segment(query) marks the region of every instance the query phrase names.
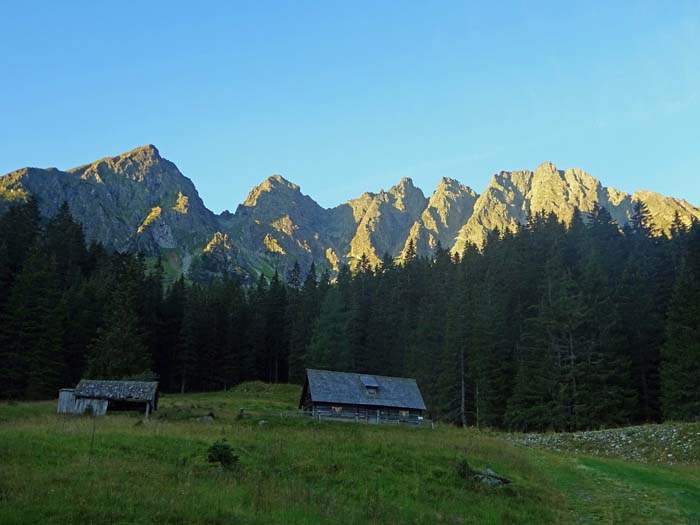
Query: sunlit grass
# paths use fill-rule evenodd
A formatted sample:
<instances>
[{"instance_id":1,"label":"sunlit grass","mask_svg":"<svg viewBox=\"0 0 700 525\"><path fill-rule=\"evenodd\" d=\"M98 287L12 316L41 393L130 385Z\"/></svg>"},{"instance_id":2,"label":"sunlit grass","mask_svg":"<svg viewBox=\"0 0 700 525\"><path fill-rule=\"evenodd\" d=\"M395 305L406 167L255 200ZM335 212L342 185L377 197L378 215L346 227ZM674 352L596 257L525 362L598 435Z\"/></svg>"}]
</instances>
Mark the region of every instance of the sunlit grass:
<instances>
[{"instance_id":1,"label":"sunlit grass","mask_svg":"<svg viewBox=\"0 0 700 525\"><path fill-rule=\"evenodd\" d=\"M299 391L295 386L251 383L230 392L163 396L157 418L144 423L139 415L111 415L97 419L55 416L53 403L0 404L0 523L548 523L597 522L674 523L700 512L700 478L696 470L682 466L655 467L597 458L577 458L514 446L497 435L442 426L434 430L320 421L274 415L296 409ZM461 479L454 468L457 458L466 458L473 468L489 467L514 482L504 487L489 487ZM240 469L229 472L206 463L206 451L214 441L225 438L240 457ZM239 418L240 408L265 411ZM215 418L199 419L211 413Z\"/></svg>"}]
</instances>

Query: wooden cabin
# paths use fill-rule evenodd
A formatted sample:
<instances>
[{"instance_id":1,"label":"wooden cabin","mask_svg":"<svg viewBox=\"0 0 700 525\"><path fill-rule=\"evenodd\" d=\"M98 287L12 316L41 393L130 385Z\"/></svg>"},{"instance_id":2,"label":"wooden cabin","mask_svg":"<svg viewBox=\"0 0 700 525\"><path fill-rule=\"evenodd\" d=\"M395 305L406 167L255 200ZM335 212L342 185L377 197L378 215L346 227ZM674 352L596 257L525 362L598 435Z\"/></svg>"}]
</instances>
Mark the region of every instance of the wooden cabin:
<instances>
[{"instance_id":1,"label":"wooden cabin","mask_svg":"<svg viewBox=\"0 0 700 525\"><path fill-rule=\"evenodd\" d=\"M422 424L426 408L420 391L414 379L307 369L306 378L301 397L299 407L307 414L319 419L331 419L371 423Z\"/></svg>"},{"instance_id":2,"label":"wooden cabin","mask_svg":"<svg viewBox=\"0 0 700 525\"><path fill-rule=\"evenodd\" d=\"M135 381L81 380L74 389L60 389L57 410L59 414L81 414L103 415L109 410L135 410L144 411L146 417L157 409L158 399L158 382Z\"/></svg>"}]
</instances>

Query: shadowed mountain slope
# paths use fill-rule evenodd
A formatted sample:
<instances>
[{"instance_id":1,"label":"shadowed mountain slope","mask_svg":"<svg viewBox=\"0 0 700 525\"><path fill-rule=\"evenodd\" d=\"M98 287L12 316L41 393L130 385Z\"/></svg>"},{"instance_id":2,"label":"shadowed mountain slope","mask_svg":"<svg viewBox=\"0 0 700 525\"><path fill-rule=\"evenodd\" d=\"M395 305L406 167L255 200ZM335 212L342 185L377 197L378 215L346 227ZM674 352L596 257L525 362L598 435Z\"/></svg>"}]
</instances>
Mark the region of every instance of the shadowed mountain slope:
<instances>
[{"instance_id":1,"label":"shadowed mountain slope","mask_svg":"<svg viewBox=\"0 0 700 525\"><path fill-rule=\"evenodd\" d=\"M227 272L253 277L259 273L285 272L297 261L304 270L314 262L317 267L337 271L342 264L353 264L364 254L374 265L386 254L400 259L412 241L419 256L431 253L438 245L460 253L469 242L481 246L491 230L503 231L525 223L529 215L539 212L554 212L564 221L570 220L576 208L585 214L598 205L606 208L621 226L632 217L635 199L646 203L659 233L668 233L676 214L687 224L700 217L700 210L686 201L646 191L630 194L606 187L582 169L559 170L549 161L532 170L495 173L482 195L454 179L443 178L429 198L406 177L386 191L368 192L330 209L322 208L295 184L275 174L253 188L234 213L225 212L217 216L205 207L192 181L183 175L173 163L161 157L155 146L147 145L117 156L105 158L70 170L24 168L0 177L0 211L34 193L44 216L51 216L65 200L78 221L82 222L88 240L99 241L111 249L165 256L173 272L190 271L193 277L204 279Z\"/></svg>"}]
</instances>

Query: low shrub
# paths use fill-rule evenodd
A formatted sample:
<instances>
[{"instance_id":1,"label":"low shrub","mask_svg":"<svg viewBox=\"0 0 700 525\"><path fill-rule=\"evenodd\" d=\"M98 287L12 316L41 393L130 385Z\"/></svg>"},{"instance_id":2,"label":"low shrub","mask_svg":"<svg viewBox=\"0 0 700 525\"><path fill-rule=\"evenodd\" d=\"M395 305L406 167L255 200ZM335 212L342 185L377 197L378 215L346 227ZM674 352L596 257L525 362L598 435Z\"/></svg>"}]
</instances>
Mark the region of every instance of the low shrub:
<instances>
[{"instance_id":1,"label":"low shrub","mask_svg":"<svg viewBox=\"0 0 700 525\"><path fill-rule=\"evenodd\" d=\"M233 470L238 466L239 456L235 454L230 444L224 439L217 441L210 446L207 452L207 460L211 463L218 463L223 468L227 470Z\"/></svg>"}]
</instances>

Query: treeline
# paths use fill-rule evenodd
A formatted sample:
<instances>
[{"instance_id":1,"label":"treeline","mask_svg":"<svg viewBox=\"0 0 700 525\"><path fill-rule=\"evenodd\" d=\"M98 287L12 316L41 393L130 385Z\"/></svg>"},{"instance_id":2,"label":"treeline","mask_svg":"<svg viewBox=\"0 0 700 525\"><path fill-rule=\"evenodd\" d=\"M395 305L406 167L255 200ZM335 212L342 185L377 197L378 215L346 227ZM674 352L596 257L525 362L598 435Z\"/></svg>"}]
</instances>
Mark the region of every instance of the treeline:
<instances>
[{"instance_id":1,"label":"treeline","mask_svg":"<svg viewBox=\"0 0 700 525\"><path fill-rule=\"evenodd\" d=\"M646 207L639 203L630 224L621 231L603 207L585 217L577 212L567 227L553 215L535 215L519 231L491 234L483 251L470 246L459 258L439 246L430 258L417 257L411 248L400 265L387 256L377 268L362 257L352 271L344 266L331 284L328 274L295 266L287 276L261 277L249 288L227 276L201 284L182 279L166 284L161 262L106 251L98 244L86 246L81 229L64 205L54 218L42 222L35 200L28 200L0 218L0 398L54 398L57 388L74 385L81 377L118 378L158 376L165 391L219 390L253 378L273 382L302 382L305 367L416 377L433 417L464 424L523 430L580 429L666 419L691 419L700 416L700 225L687 228L676 216L670 237L658 236Z\"/></svg>"}]
</instances>

